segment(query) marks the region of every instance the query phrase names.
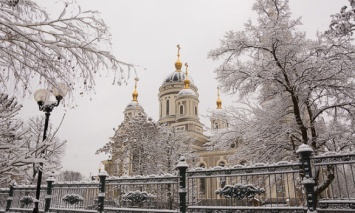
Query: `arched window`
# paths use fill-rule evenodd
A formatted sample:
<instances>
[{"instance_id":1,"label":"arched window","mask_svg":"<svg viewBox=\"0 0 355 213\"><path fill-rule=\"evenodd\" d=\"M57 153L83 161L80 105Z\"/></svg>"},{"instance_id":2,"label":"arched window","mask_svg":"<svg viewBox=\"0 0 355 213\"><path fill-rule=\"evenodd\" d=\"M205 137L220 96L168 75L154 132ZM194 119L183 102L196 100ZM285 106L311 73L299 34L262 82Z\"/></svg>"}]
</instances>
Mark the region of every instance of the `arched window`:
<instances>
[{"instance_id":1,"label":"arched window","mask_svg":"<svg viewBox=\"0 0 355 213\"><path fill-rule=\"evenodd\" d=\"M197 115L198 114L197 107L196 105L194 109L195 115Z\"/></svg>"},{"instance_id":2,"label":"arched window","mask_svg":"<svg viewBox=\"0 0 355 213\"><path fill-rule=\"evenodd\" d=\"M223 161L222 161L218 163L218 166L224 167L225 166L225 162Z\"/></svg>"},{"instance_id":3,"label":"arched window","mask_svg":"<svg viewBox=\"0 0 355 213\"><path fill-rule=\"evenodd\" d=\"M219 129L219 126L217 122L215 123L214 124L214 129Z\"/></svg>"},{"instance_id":4,"label":"arched window","mask_svg":"<svg viewBox=\"0 0 355 213\"><path fill-rule=\"evenodd\" d=\"M184 113L184 109L183 105L180 105L179 111L180 109L180 115L183 115Z\"/></svg>"},{"instance_id":5,"label":"arched window","mask_svg":"<svg viewBox=\"0 0 355 213\"><path fill-rule=\"evenodd\" d=\"M169 100L166 100L166 115L169 115Z\"/></svg>"}]
</instances>

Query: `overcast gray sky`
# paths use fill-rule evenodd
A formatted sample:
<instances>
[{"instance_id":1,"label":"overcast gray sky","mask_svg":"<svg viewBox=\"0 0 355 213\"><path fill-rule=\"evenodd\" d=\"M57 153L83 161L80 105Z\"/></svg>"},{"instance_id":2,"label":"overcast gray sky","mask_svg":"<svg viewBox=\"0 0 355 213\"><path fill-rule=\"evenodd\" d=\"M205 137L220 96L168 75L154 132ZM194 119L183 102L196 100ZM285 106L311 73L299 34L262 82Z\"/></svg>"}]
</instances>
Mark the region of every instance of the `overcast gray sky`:
<instances>
[{"instance_id":1,"label":"overcast gray sky","mask_svg":"<svg viewBox=\"0 0 355 213\"><path fill-rule=\"evenodd\" d=\"M177 44L181 45L181 61L189 63L189 73L199 90L200 99L199 113L206 116L208 109L215 109L217 83L213 71L220 64L207 58L208 51L217 48L226 31L233 30L244 30L243 24L250 18L255 19L255 14L251 9L254 1L250 0L102 0L77 0L83 10L98 10L112 32L113 54L120 60L138 65L137 70L139 80L138 84L139 100L145 110L154 120L158 120L158 92L163 80L167 75L175 70L174 65L176 60ZM63 169L78 171L88 177L90 173L97 174L99 163L108 157L104 155L95 155L95 151L109 141L109 137L113 136L114 130L123 121L123 111L127 104L131 101L135 74L132 72L127 86L112 85L112 76L97 78L96 94L84 96L79 95L80 91L75 92L75 99L78 106L74 109L66 109L58 106L52 113L50 120L54 126L58 125L62 116L66 111L66 117L58 135L62 139L68 139L66 154L63 160ZM348 4L348 0L290 0L290 7L294 18L302 16L303 25L299 30L306 31L309 38L314 38L316 32L326 30L331 20L330 15L339 12L341 7ZM37 104L32 98L26 98L20 117L25 118L38 115L45 116L42 112L38 111ZM38 2L49 10L54 15L62 5L53 1ZM238 97L232 97L222 94L223 107L232 104ZM201 117L203 123L209 126L209 119ZM102 76L106 76L105 70Z\"/></svg>"}]
</instances>

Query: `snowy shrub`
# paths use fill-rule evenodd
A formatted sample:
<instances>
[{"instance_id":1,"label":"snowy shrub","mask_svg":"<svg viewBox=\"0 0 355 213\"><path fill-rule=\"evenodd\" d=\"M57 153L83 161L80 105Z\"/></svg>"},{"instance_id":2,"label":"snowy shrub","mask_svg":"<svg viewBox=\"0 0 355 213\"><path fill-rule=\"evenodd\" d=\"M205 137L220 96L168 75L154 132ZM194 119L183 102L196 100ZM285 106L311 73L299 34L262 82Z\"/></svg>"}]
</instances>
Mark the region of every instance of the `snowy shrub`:
<instances>
[{"instance_id":1,"label":"snowy shrub","mask_svg":"<svg viewBox=\"0 0 355 213\"><path fill-rule=\"evenodd\" d=\"M81 196L76 194L69 194L65 195L62 199L64 201L70 204L71 205L79 203L79 202L84 200L85 199Z\"/></svg>"},{"instance_id":2,"label":"snowy shrub","mask_svg":"<svg viewBox=\"0 0 355 213\"><path fill-rule=\"evenodd\" d=\"M34 198L30 196L25 196L21 198L20 201L22 203L26 205L28 205L34 202L35 198Z\"/></svg>"}]
</instances>

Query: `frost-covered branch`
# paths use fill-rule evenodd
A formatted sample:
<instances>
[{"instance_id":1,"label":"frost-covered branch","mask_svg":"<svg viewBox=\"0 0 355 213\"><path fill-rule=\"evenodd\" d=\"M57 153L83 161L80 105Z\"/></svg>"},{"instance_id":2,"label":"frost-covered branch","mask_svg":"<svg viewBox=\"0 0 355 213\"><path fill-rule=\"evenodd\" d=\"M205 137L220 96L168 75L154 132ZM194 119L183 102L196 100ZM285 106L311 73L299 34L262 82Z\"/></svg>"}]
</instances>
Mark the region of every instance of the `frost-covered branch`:
<instances>
[{"instance_id":1,"label":"frost-covered branch","mask_svg":"<svg viewBox=\"0 0 355 213\"><path fill-rule=\"evenodd\" d=\"M115 83L121 84L121 79L125 79L125 74L124 69L130 69L132 65L118 60L109 52L110 44L110 35L107 27L97 11L82 11L77 3L64 3L62 12L57 18L50 17L46 11L31 0L21 0L14 6L9 4L5 1L0 1L0 67L2 72L0 80L0 86L3 88L9 87L8 81L11 81L16 90L22 93L31 92L31 84L32 82L48 85L55 85L59 81L63 82L72 90L75 84L79 85L83 90L89 90L95 85L94 76L96 72L100 72L105 69L114 71L115 75Z\"/></svg>"},{"instance_id":2,"label":"frost-covered branch","mask_svg":"<svg viewBox=\"0 0 355 213\"><path fill-rule=\"evenodd\" d=\"M354 20L355 16L355 1L353 0L349 0L350 6L349 10L347 6L343 6L340 11L340 12L334 15L332 15L332 20L329 26L330 29L326 32L327 34L338 37L347 36L352 35L354 30L355 30L355 24Z\"/></svg>"},{"instance_id":3,"label":"frost-covered branch","mask_svg":"<svg viewBox=\"0 0 355 213\"><path fill-rule=\"evenodd\" d=\"M188 157L192 156L191 149L191 145L194 138L185 132L178 131L171 127L165 125L161 125L146 116L146 115L142 114L131 118L129 118L118 127L110 142L96 152L99 153L108 153L112 156L111 165L114 165L110 171L112 175L121 175L128 174L128 167L132 169L132 173L136 175L142 175L172 172L175 170L175 164L181 155Z\"/></svg>"},{"instance_id":4,"label":"frost-covered branch","mask_svg":"<svg viewBox=\"0 0 355 213\"><path fill-rule=\"evenodd\" d=\"M60 141L55 137L49 133L48 140L44 141L41 140L41 136L43 132L44 120L38 118L30 120L28 124L15 117L22 106L17 103L16 99L0 92L0 185L8 182L13 178L17 176L24 180L24 179L28 180L32 179L38 170L44 168L38 168L38 163L43 163L45 166L45 170L51 170L55 167L60 166L59 159L63 151L63 144L66 141ZM31 177L23 176L28 173L31 173ZM42 155L43 150L48 150Z\"/></svg>"},{"instance_id":5,"label":"frost-covered branch","mask_svg":"<svg viewBox=\"0 0 355 213\"><path fill-rule=\"evenodd\" d=\"M232 120L228 129L215 131L210 143L210 148L221 148L228 149L233 141L239 141L240 150L232 158L237 159L245 158L250 161L260 160L270 162L296 159L295 148L304 143L311 145L316 153L323 152L327 149L339 150L352 148L354 135L355 101L354 97L355 87L355 69L355 48L349 39L339 39L318 32L316 40L307 39L305 33L299 31L300 19L292 20L288 2L283 0L257 0L253 8L259 16L256 23L248 20L243 31L229 31L222 40L219 47L209 52L209 58L216 60L221 60L221 65L215 69L215 73L223 91L227 93L239 95L239 100L254 100L255 106L245 105L242 109L234 107L226 110Z\"/></svg>"}]
</instances>

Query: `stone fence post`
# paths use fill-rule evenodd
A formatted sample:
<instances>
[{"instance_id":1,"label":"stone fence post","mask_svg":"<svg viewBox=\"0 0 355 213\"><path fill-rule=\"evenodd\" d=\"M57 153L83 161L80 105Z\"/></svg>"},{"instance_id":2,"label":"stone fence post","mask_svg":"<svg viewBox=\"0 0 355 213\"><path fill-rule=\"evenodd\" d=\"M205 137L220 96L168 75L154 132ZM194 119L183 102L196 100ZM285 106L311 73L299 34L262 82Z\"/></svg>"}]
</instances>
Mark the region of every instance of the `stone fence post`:
<instances>
[{"instance_id":1,"label":"stone fence post","mask_svg":"<svg viewBox=\"0 0 355 213\"><path fill-rule=\"evenodd\" d=\"M180 212L182 213L186 213L187 209L186 202L186 196L187 192L186 185L186 171L188 167L188 164L187 164L184 156L181 156L178 163L176 167L179 171L179 189L180 207Z\"/></svg>"},{"instance_id":2,"label":"stone fence post","mask_svg":"<svg viewBox=\"0 0 355 213\"><path fill-rule=\"evenodd\" d=\"M104 209L105 192L105 182L106 178L108 175L106 171L103 171L98 174L100 183L99 184L98 202L98 211L99 213L103 213Z\"/></svg>"},{"instance_id":3,"label":"stone fence post","mask_svg":"<svg viewBox=\"0 0 355 213\"><path fill-rule=\"evenodd\" d=\"M46 180L47 184L47 187L45 199L45 206L44 210L45 212L49 212L52 196L52 185L55 180L53 176L49 176Z\"/></svg>"},{"instance_id":4,"label":"stone fence post","mask_svg":"<svg viewBox=\"0 0 355 213\"><path fill-rule=\"evenodd\" d=\"M310 146L306 144L301 144L303 145L300 145L296 152L300 157L300 161L302 164L302 170L303 168L304 176L302 182L305 188L306 192L307 207L309 212L315 212L317 203L316 200L315 192L314 190L315 182L312 176L312 172L311 168L310 157L313 152L313 150Z\"/></svg>"}]
</instances>

